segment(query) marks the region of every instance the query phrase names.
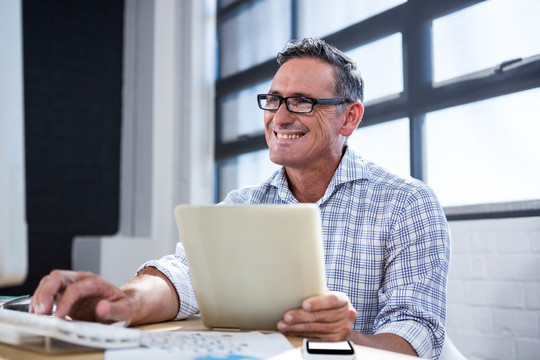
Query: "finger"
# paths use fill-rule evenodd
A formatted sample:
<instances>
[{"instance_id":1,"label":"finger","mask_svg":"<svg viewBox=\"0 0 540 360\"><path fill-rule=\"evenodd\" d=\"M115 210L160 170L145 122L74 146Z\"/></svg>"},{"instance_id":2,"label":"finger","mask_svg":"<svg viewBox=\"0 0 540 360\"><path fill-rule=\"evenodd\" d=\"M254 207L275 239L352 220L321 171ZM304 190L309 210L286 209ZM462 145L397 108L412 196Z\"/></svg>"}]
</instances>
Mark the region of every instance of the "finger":
<instances>
[{"instance_id":1,"label":"finger","mask_svg":"<svg viewBox=\"0 0 540 360\"><path fill-rule=\"evenodd\" d=\"M318 311L307 311L300 309L287 312L282 320L278 324L278 329L283 333L290 336L302 336L317 339L325 339L331 341L335 341L344 339L349 335L353 328L357 312L347 300L341 307ZM326 303L332 306L343 303L330 301Z\"/></svg>"},{"instance_id":2,"label":"finger","mask_svg":"<svg viewBox=\"0 0 540 360\"><path fill-rule=\"evenodd\" d=\"M77 273L71 271L59 270L55 270L42 279L32 297L29 311L39 314L49 314L52 310L55 301L62 292L66 285L77 280Z\"/></svg>"},{"instance_id":3,"label":"finger","mask_svg":"<svg viewBox=\"0 0 540 360\"><path fill-rule=\"evenodd\" d=\"M29 308L29 312L34 313L41 314L45 314L46 311L50 312L52 309L54 299L54 295L58 290L59 285L52 284L51 273L41 279L32 297Z\"/></svg>"},{"instance_id":4,"label":"finger","mask_svg":"<svg viewBox=\"0 0 540 360\"><path fill-rule=\"evenodd\" d=\"M308 311L318 311L330 309L341 308L345 306L348 306L350 302L348 297L345 293L339 292L328 292L327 294L312 297L305 300L302 305L303 310Z\"/></svg>"},{"instance_id":5,"label":"finger","mask_svg":"<svg viewBox=\"0 0 540 360\"><path fill-rule=\"evenodd\" d=\"M278 329L286 336L304 337L306 338L330 341L340 341L346 339L352 330L345 322L327 323L315 323L289 324L285 324L283 321L278 324Z\"/></svg>"},{"instance_id":6,"label":"finger","mask_svg":"<svg viewBox=\"0 0 540 360\"><path fill-rule=\"evenodd\" d=\"M111 301L103 299L98 302L96 306L96 319L100 322L106 323L117 322L121 321L128 325L131 319L132 315L132 309L131 304L127 298L122 298L116 301Z\"/></svg>"},{"instance_id":7,"label":"finger","mask_svg":"<svg viewBox=\"0 0 540 360\"><path fill-rule=\"evenodd\" d=\"M287 314L282 321L291 329L304 329L304 326L309 329L314 328L314 331L320 331L321 327L323 332L335 332L337 328L339 332L343 326L344 326L351 330L356 317L356 311L353 309L345 309L338 311L327 311L314 313L296 314L290 316Z\"/></svg>"},{"instance_id":8,"label":"finger","mask_svg":"<svg viewBox=\"0 0 540 360\"><path fill-rule=\"evenodd\" d=\"M324 323L332 323L344 318L354 321L357 314L353 307L348 303L346 303L337 308L332 308L324 310L314 311L307 311L303 309L291 310L284 315L283 320L288 324L319 322Z\"/></svg>"},{"instance_id":9,"label":"finger","mask_svg":"<svg viewBox=\"0 0 540 360\"><path fill-rule=\"evenodd\" d=\"M333 321L317 322L305 322L289 323L283 320L278 323L278 329L283 333L290 336L302 336L317 339L325 339L329 341L336 341L346 339L353 330L354 322L357 313L352 309L333 318Z\"/></svg>"},{"instance_id":10,"label":"finger","mask_svg":"<svg viewBox=\"0 0 540 360\"><path fill-rule=\"evenodd\" d=\"M95 307L99 299L109 298L114 300L115 296L115 289L120 292L115 286L106 282L101 276L92 274L77 281L67 285L61 297L57 303L57 308L55 316L62 318L69 314L95 314ZM86 299L97 299L93 301L82 301ZM75 304L79 308L73 309Z\"/></svg>"}]
</instances>

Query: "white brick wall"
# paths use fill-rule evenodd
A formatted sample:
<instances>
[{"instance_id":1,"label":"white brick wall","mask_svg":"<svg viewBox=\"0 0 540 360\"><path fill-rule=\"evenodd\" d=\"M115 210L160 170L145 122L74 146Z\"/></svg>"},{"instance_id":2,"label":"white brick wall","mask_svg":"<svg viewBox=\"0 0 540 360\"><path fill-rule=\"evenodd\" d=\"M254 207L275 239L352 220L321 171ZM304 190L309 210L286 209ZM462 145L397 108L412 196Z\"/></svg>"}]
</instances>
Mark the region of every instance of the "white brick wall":
<instances>
[{"instance_id":1,"label":"white brick wall","mask_svg":"<svg viewBox=\"0 0 540 360\"><path fill-rule=\"evenodd\" d=\"M447 325L448 333L456 346L469 360L486 359L522 360L533 359L540 359L540 217L535 217L524 218L466 221L455 221L450 223L452 234L452 252L448 288L448 316Z\"/></svg>"}]
</instances>

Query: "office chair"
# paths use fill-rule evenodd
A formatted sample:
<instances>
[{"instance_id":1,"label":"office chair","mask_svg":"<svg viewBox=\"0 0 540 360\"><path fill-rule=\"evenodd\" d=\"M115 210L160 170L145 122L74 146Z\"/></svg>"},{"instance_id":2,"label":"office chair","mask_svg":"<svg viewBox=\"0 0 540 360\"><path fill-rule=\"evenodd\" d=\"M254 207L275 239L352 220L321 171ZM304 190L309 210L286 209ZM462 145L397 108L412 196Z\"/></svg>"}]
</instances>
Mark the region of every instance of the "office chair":
<instances>
[{"instance_id":1,"label":"office chair","mask_svg":"<svg viewBox=\"0 0 540 360\"><path fill-rule=\"evenodd\" d=\"M467 360L455 346L448 335L446 335L441 354L439 358L439 360Z\"/></svg>"}]
</instances>

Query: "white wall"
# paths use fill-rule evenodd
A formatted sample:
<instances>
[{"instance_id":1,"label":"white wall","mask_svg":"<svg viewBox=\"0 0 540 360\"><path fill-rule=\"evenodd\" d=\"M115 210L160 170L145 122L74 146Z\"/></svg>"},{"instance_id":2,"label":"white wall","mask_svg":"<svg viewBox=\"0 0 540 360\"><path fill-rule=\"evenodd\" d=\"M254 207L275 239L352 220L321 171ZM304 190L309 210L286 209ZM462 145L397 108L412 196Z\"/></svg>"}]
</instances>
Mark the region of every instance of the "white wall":
<instances>
[{"instance_id":1,"label":"white wall","mask_svg":"<svg viewBox=\"0 0 540 360\"><path fill-rule=\"evenodd\" d=\"M456 346L469 360L480 359L540 359L540 217L530 217L526 218L462 221L451 222L452 240L452 253L448 289L448 332Z\"/></svg>"},{"instance_id":2,"label":"white wall","mask_svg":"<svg viewBox=\"0 0 540 360\"><path fill-rule=\"evenodd\" d=\"M25 197L24 140L23 81L22 40L22 5L20 0L0 1L0 286L21 284L27 275L27 233Z\"/></svg>"}]
</instances>

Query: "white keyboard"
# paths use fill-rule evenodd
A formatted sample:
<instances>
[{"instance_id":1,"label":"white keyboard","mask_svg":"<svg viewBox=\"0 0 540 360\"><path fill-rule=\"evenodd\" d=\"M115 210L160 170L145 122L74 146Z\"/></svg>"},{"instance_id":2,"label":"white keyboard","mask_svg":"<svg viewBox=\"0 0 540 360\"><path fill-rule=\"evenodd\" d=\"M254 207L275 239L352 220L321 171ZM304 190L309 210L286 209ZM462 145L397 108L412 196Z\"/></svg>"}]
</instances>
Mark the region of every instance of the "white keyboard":
<instances>
[{"instance_id":1,"label":"white keyboard","mask_svg":"<svg viewBox=\"0 0 540 360\"><path fill-rule=\"evenodd\" d=\"M141 342L141 331L139 330L110 325L89 322L64 320L50 316L37 315L32 313L23 312L11 310L0 309L0 342L3 342L15 345L30 345L35 346L42 342L56 339L61 341L80 346L107 349L116 348L139 347Z\"/></svg>"}]
</instances>

